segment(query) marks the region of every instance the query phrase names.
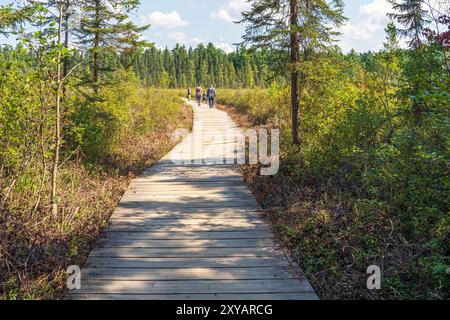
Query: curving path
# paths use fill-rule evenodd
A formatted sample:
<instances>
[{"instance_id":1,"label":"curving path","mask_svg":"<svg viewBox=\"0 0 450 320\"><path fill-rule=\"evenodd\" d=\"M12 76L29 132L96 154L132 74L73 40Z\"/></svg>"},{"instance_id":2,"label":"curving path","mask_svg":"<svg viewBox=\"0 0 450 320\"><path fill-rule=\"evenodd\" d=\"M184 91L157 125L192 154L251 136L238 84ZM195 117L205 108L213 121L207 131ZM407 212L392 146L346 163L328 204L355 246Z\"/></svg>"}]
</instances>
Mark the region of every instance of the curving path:
<instances>
[{"instance_id":1,"label":"curving path","mask_svg":"<svg viewBox=\"0 0 450 320\"><path fill-rule=\"evenodd\" d=\"M243 179L235 166L225 165L223 159L233 144L222 134L223 130L236 128L235 124L225 112L194 106L194 130L174 150L132 183L111 219L111 224L98 247L91 252L86 268L82 270L82 289L70 292L69 299L137 299L156 300L181 299L204 300L223 299L264 300L287 299L296 300L318 299L308 281L300 274L295 274L297 267L291 265L284 253L278 248L270 229L264 222L258 212L261 208L245 185ZM203 137L203 142L193 144L192 139ZM218 159L222 160L214 165L205 165ZM193 158L195 164L181 162ZM203 157L198 156L203 150Z\"/></svg>"}]
</instances>

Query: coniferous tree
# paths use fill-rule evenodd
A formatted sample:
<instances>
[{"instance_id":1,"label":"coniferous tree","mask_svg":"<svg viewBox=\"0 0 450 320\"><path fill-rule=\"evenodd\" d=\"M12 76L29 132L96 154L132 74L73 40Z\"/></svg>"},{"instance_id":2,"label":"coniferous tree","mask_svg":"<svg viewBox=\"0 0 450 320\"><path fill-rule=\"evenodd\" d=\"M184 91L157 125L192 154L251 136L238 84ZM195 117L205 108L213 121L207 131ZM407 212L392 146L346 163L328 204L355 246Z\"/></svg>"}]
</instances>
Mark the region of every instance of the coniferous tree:
<instances>
[{"instance_id":1,"label":"coniferous tree","mask_svg":"<svg viewBox=\"0 0 450 320\"><path fill-rule=\"evenodd\" d=\"M278 65L279 71L286 69L286 64L290 64L291 72L291 101L293 142L297 145L301 144L299 115L300 103L299 99L301 74L299 67L301 57L299 48L303 48L303 58L308 59L314 50L322 50L332 42L337 33L331 28L341 25L345 20L343 13L343 4L341 0L336 0L329 2L321 0L250 0L251 9L243 13L243 18L240 22L246 24L246 32L243 38L245 43L251 44L257 47L279 51L281 55L289 51L290 59L283 64Z\"/></svg>"},{"instance_id":2,"label":"coniferous tree","mask_svg":"<svg viewBox=\"0 0 450 320\"><path fill-rule=\"evenodd\" d=\"M211 44L206 45L200 45L194 49L192 48L187 49L182 45L177 44L172 51L167 48L162 50L152 47L145 50L138 50L133 55L131 63L135 72L146 85L157 87L184 88L188 86L194 87L198 85L205 86L212 84L218 87L243 87L250 88L255 86L266 87L273 78L268 66L273 59L271 51L249 50L243 48L228 54ZM167 78L167 81L160 81Z\"/></svg>"},{"instance_id":3,"label":"coniferous tree","mask_svg":"<svg viewBox=\"0 0 450 320\"><path fill-rule=\"evenodd\" d=\"M422 38L425 24L429 23L428 22L425 16L427 11L423 9L424 0L389 0L393 7L396 12L388 15L404 27L397 30L397 31L401 37L409 39L408 43L411 48L420 48L422 45Z\"/></svg>"},{"instance_id":4,"label":"coniferous tree","mask_svg":"<svg viewBox=\"0 0 450 320\"><path fill-rule=\"evenodd\" d=\"M100 74L102 70L102 59L103 55L106 50L114 50L126 53L130 53L140 47L147 45L147 42L140 40L141 33L146 30L149 26L139 27L130 21L129 14L138 8L140 0L111 0L107 1L101 0L80 0L82 12L81 24L78 33L80 44L88 49L92 56L92 70L93 76L92 80L95 92L98 93L100 85Z\"/></svg>"}]
</instances>

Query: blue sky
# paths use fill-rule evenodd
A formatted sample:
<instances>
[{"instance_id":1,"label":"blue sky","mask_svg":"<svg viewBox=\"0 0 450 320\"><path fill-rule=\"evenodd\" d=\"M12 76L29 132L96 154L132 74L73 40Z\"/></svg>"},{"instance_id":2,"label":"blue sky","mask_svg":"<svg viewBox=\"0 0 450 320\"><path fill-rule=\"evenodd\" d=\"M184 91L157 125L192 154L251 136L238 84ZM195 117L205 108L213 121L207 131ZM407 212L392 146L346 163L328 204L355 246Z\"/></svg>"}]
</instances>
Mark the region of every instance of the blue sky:
<instances>
[{"instance_id":1,"label":"blue sky","mask_svg":"<svg viewBox=\"0 0 450 320\"><path fill-rule=\"evenodd\" d=\"M133 20L140 24L152 24L151 29L144 34L145 38L160 47L172 47L178 42L190 46L195 46L199 43L211 42L226 51L233 51L233 43L239 42L243 33L243 27L232 22L239 19L240 13L246 6L246 0L142 0L142 5L138 12L133 16ZM345 52L353 48L359 51L375 50L380 49L385 38L384 29L387 22L386 13L391 11L390 5L384 0L345 0L345 13L349 20L347 24L341 29L340 45ZM8 3L12 0L0 0L0 4ZM12 42L4 40L0 38L0 42Z\"/></svg>"},{"instance_id":2,"label":"blue sky","mask_svg":"<svg viewBox=\"0 0 450 320\"><path fill-rule=\"evenodd\" d=\"M155 42L157 46L162 47L166 46L171 47L177 42L181 42L187 45L195 45L201 42L212 42L228 52L233 49L233 43L239 42L243 33L243 27L232 22L238 20L241 12L246 6L246 0L171 0L157 1L143 0L141 8L135 18L140 22L150 23L153 27L144 35L148 40ZM386 0L345 0L345 13L349 20L347 24L341 30L343 34L340 38L340 44L344 51L349 51L352 47L358 51L376 50L380 49L385 38L384 29L388 21L385 14L392 10Z\"/></svg>"}]
</instances>

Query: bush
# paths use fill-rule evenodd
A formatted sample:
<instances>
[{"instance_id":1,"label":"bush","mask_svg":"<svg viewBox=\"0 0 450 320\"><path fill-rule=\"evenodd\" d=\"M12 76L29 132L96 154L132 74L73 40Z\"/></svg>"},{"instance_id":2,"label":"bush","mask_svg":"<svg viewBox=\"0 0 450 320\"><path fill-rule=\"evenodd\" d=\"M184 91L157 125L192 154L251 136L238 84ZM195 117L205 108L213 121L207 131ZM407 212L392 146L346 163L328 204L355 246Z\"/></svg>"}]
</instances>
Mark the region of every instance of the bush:
<instances>
[{"instance_id":1,"label":"bush","mask_svg":"<svg viewBox=\"0 0 450 320\"><path fill-rule=\"evenodd\" d=\"M326 298L446 298L450 289L449 259L450 241L449 237L450 217L448 213L449 193L448 170L449 156L446 144L449 135L447 106L450 100L443 86L424 92L421 101L427 101L430 110L423 114L419 122L412 111L413 97L402 98L398 83L402 76L397 58L382 52L373 57L369 70L356 57L335 55L301 68L309 75L302 86L301 103L301 130L303 141L301 149L291 146L289 90L274 87L270 90L222 90L218 97L219 103L236 107L241 112L247 114L254 123L279 127L282 131L281 140L282 166L278 176L269 178L257 177L252 179L252 187L265 207L274 208L271 216L282 238L314 281L319 292ZM365 287L365 269L372 264L380 265L383 271L384 283L382 292L377 293L369 292Z\"/></svg>"},{"instance_id":2,"label":"bush","mask_svg":"<svg viewBox=\"0 0 450 320\"><path fill-rule=\"evenodd\" d=\"M174 142L169 137L175 128L191 126L192 117L174 91L143 88L132 73L124 71L117 71L110 85L102 88L100 99L93 100L87 93L89 89L81 87L77 90L67 90L64 102L62 158L59 165L57 200L59 209L56 215L52 214L49 204L50 186L50 166L54 153L53 109L41 110L39 84L31 75L32 71L24 63L18 52L11 52L9 56L0 55L0 140L0 235L0 299L48 299L55 298L64 291L65 268L70 265L83 265L92 247L107 224L110 216L131 179L159 159L173 147Z\"/></svg>"}]
</instances>

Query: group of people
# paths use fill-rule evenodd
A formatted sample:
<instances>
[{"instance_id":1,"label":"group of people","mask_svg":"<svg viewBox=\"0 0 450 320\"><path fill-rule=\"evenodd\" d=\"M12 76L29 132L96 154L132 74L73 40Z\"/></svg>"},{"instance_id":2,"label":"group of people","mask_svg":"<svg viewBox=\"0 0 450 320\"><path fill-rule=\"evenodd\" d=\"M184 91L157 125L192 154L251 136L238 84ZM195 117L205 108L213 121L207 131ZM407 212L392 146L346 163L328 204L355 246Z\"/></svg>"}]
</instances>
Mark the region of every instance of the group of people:
<instances>
[{"instance_id":1,"label":"group of people","mask_svg":"<svg viewBox=\"0 0 450 320\"><path fill-rule=\"evenodd\" d=\"M206 91L206 93L201 86L198 86L195 90L195 99L200 107L202 100L206 103L207 102L208 102L210 109L214 109L215 105L216 91L212 84ZM190 87L188 87L188 99L190 100L192 96L192 91Z\"/></svg>"}]
</instances>

